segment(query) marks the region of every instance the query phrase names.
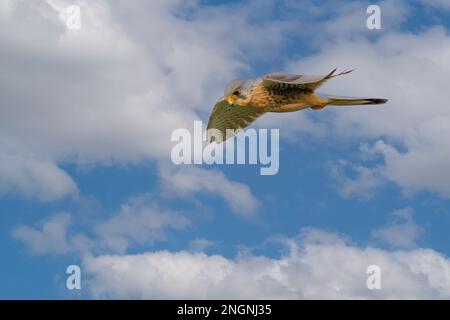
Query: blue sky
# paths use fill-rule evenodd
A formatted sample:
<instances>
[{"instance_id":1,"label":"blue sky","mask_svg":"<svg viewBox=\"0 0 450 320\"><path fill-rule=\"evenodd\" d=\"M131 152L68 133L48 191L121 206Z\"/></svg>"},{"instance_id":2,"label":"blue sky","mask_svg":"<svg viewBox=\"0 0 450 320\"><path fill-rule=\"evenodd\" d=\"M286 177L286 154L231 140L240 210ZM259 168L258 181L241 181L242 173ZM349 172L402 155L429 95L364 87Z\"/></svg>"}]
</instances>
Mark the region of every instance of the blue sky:
<instances>
[{"instance_id":1,"label":"blue sky","mask_svg":"<svg viewBox=\"0 0 450 320\"><path fill-rule=\"evenodd\" d=\"M2 92L0 143L0 204L2 264L0 298L241 298L449 298L450 156L446 146L450 123L449 93L444 88L450 72L449 4L445 1L379 1L383 30L368 30L365 26L367 1L156 1L145 5L141 2L73 1L1 1L0 50L7 59L0 61ZM257 77L267 72L325 73L335 68L357 68L355 72L329 82L321 91L343 95L388 97L390 101L386 106L301 111L294 114L269 114L258 120L253 127L280 129L280 171L274 176L260 176L258 165L175 166L170 162L171 132L177 128L192 128L194 119L207 120L211 109L227 81L238 76ZM365 288L365 266L379 264L385 276L383 289L375 292ZM66 290L65 268L73 263L82 266L82 290ZM81 7L82 26L76 31L66 29L66 7L72 3Z\"/></svg>"}]
</instances>

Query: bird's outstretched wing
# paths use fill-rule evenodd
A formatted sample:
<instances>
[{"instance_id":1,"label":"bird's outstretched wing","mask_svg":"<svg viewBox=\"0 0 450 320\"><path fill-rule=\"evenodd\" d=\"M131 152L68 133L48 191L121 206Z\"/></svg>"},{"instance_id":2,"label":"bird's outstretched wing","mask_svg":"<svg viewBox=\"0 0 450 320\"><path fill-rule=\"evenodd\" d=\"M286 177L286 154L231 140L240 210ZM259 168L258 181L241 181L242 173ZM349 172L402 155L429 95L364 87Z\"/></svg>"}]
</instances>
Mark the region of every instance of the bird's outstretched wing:
<instances>
[{"instance_id":1,"label":"bird's outstretched wing","mask_svg":"<svg viewBox=\"0 0 450 320\"><path fill-rule=\"evenodd\" d=\"M210 117L207 128L207 141L219 143L226 140L235 134L227 134L227 129L231 129L235 131L239 129L242 129L248 126L266 111L260 109L246 106L234 105L230 105L226 100L222 99L215 104ZM221 133L221 137L214 136L214 130L209 129L216 129Z\"/></svg>"},{"instance_id":2,"label":"bird's outstretched wing","mask_svg":"<svg viewBox=\"0 0 450 320\"><path fill-rule=\"evenodd\" d=\"M267 74L262 77L262 82L263 86L270 88L278 89L282 89L297 88L298 89L312 92L328 80L334 77L350 73L354 70L347 71L336 74L335 73L337 69L333 69L329 74L325 75L299 75L283 73L273 73Z\"/></svg>"}]
</instances>

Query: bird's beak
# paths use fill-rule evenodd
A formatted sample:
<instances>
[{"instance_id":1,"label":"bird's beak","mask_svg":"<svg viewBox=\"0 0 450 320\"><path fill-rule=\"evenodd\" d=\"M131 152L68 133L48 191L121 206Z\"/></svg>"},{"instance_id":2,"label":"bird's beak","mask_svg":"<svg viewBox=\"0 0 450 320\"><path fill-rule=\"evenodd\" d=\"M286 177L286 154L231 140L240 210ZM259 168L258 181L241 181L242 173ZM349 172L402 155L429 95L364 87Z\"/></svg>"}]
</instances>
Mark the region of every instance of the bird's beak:
<instances>
[{"instance_id":1,"label":"bird's beak","mask_svg":"<svg viewBox=\"0 0 450 320\"><path fill-rule=\"evenodd\" d=\"M236 97L232 95L231 95L226 98L226 99L229 104L232 105L236 102Z\"/></svg>"}]
</instances>

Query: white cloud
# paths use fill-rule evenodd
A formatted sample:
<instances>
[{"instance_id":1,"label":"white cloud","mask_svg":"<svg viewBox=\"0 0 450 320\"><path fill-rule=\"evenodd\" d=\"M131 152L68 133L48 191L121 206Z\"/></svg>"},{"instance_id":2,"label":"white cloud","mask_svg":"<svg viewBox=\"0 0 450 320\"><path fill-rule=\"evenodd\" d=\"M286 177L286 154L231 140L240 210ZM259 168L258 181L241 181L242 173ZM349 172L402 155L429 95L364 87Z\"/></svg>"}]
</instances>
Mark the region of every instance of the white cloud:
<instances>
[{"instance_id":1,"label":"white cloud","mask_svg":"<svg viewBox=\"0 0 450 320\"><path fill-rule=\"evenodd\" d=\"M204 238L196 238L194 239L189 241L188 246L190 251L195 252L203 252L208 249L212 247L216 244L215 242Z\"/></svg>"},{"instance_id":2,"label":"white cloud","mask_svg":"<svg viewBox=\"0 0 450 320\"><path fill-rule=\"evenodd\" d=\"M438 119L434 121L435 125L425 124L430 130L429 134L425 134L420 138L420 142L412 144L407 152L401 152L394 147L382 141L378 141L373 146L372 152L379 153L384 157L385 165L372 171L376 170L387 178L399 184L407 195L420 191L432 191L437 193L444 197L450 197L450 175L448 174L450 157L450 152L447 147L446 142L446 134L450 134L450 122L445 119ZM435 122L441 122L441 124Z\"/></svg>"},{"instance_id":3,"label":"white cloud","mask_svg":"<svg viewBox=\"0 0 450 320\"><path fill-rule=\"evenodd\" d=\"M354 196L366 200L370 199L374 196L376 191L382 184L383 180L376 170L372 170L363 166L355 165L344 159L341 159L331 164L330 169L332 175L336 182L336 191L342 196L346 198ZM356 177L349 177L349 168Z\"/></svg>"},{"instance_id":4,"label":"white cloud","mask_svg":"<svg viewBox=\"0 0 450 320\"><path fill-rule=\"evenodd\" d=\"M321 28L319 34L303 31L294 34L314 34L313 46L326 45L319 54L287 66L290 72L326 72L333 67L356 68L357 72L329 83L329 88L343 94L388 96L392 101L385 107L333 111L332 118L325 116L319 123L302 114L263 118L258 125L270 125L308 132L324 138L328 124L335 124L338 132L348 136L380 137L385 136L406 145L406 152L401 152L389 143L398 156L386 157L386 177L411 190L431 190L449 196L449 177L440 173L448 171L449 156L444 147L450 114L444 102L449 99L445 84L449 74L449 38L444 30L437 28L417 35L397 33L398 27L411 10L405 1L382 3L384 30L377 42L371 43L363 38L370 35L364 24L364 2L347 5L335 4L328 9L337 18L326 22L323 12L310 2L301 5L287 1L281 5L288 18L284 22L253 19L255 15L271 15L273 2L262 7L258 2L249 2L249 6L237 13L233 5L210 7L178 0L143 3L139 7L126 1L118 1L112 5L106 1L51 1L3 1L0 7L0 52L4 58L0 66L4 71L0 76L2 103L0 110L0 149L5 150L12 144L27 152L26 162L21 155L6 151L9 157L20 158L0 187L3 192L17 192L40 199L53 199L75 192L76 186L58 166L61 161L95 164L109 162L135 162L144 159L167 159L170 149L169 137L172 130L181 127L190 128L193 120L207 114L225 82L247 67L247 57L269 56L276 53L283 39L282 31L295 32L309 13L320 20ZM65 9L69 4L79 4L82 10L82 28L77 32L67 30L64 23ZM39 178L23 183L23 172L40 166L40 158L52 170L53 184ZM302 21L294 20L289 14L303 10ZM404 174L395 174L398 163L402 163ZM438 164L421 166L417 160ZM409 177L411 172L420 172L416 179ZM32 175L39 175L39 169L32 169ZM330 66L321 71L316 66Z\"/></svg>"},{"instance_id":5,"label":"white cloud","mask_svg":"<svg viewBox=\"0 0 450 320\"><path fill-rule=\"evenodd\" d=\"M12 237L25 243L32 254L60 254L69 252L71 248L66 238L67 234L67 229L71 222L71 216L65 212L54 216L47 220L42 226L41 230L23 225L16 227L12 232Z\"/></svg>"},{"instance_id":6,"label":"white cloud","mask_svg":"<svg viewBox=\"0 0 450 320\"><path fill-rule=\"evenodd\" d=\"M14 0L1 0L0 3L0 14L6 15L10 13L13 9L15 3Z\"/></svg>"},{"instance_id":7,"label":"white cloud","mask_svg":"<svg viewBox=\"0 0 450 320\"><path fill-rule=\"evenodd\" d=\"M411 248L416 246L416 240L424 231L423 227L422 227L415 222L412 215L413 211L411 208L405 208L393 212L394 221L390 224L374 231L373 233L373 237L382 241L392 246L396 247Z\"/></svg>"},{"instance_id":8,"label":"white cloud","mask_svg":"<svg viewBox=\"0 0 450 320\"><path fill-rule=\"evenodd\" d=\"M450 197L450 153L447 147L447 138L450 134L450 92L446 88L450 73L450 37L444 28L436 27L418 34L392 33L381 34L378 40L370 42L361 37L339 40L327 44L319 54L301 60L290 65L289 69L293 72L325 72L327 68L357 69L352 74L334 79L326 84L320 91L349 96L385 97L390 99L387 105L352 108L329 108L322 112L324 119L335 136L355 141L363 139L375 139L380 141L374 145L373 153L383 155L384 165L357 165L364 176L378 176L396 183L408 193L424 190L435 192L446 197ZM316 66L329 66L324 70L319 70Z\"/></svg>"},{"instance_id":9,"label":"white cloud","mask_svg":"<svg viewBox=\"0 0 450 320\"><path fill-rule=\"evenodd\" d=\"M140 197L131 200L125 204L122 205L118 213L105 221L100 222L95 226L95 230L100 239L95 243L97 247L105 246L112 249L116 252L123 253L132 245L145 245L152 244L156 241L166 240L166 229L173 229L180 230L189 225L189 220L185 217L179 214L159 208L156 203L150 201L144 197Z\"/></svg>"},{"instance_id":10,"label":"white cloud","mask_svg":"<svg viewBox=\"0 0 450 320\"><path fill-rule=\"evenodd\" d=\"M170 153L170 134L173 129L183 127L189 128L195 119L207 114L223 89L224 83L246 67L246 57L254 53L258 56L270 55L268 47L276 48L281 38L282 25L276 22L263 24L255 20L252 7L237 11L231 6L202 7L198 1L165 0L137 3L122 1L110 2L101 0L51 1L31 1L16 0L12 6L10 1L2 1L0 19L0 70L0 93L2 100L0 111L0 149L5 151L5 146L12 144L29 154L28 161L43 159L58 173L60 181L64 175L57 167L60 162L99 164L114 162L133 162L149 159L166 159ZM69 192L68 183L54 183L51 191L47 182L37 179L29 188L17 187L22 181L22 172L33 166L18 160L8 179L2 180L4 189L40 198L63 196ZM65 28L65 10L69 4L81 6L81 29L75 32ZM11 158L20 156L6 152Z\"/></svg>"},{"instance_id":11,"label":"white cloud","mask_svg":"<svg viewBox=\"0 0 450 320\"><path fill-rule=\"evenodd\" d=\"M0 154L0 194L11 193L20 193L32 198L46 201L56 199L68 195L77 195L77 188L75 183L69 175L58 167L54 162L43 159L38 159L32 156L21 154L8 153L8 150L3 150Z\"/></svg>"},{"instance_id":12,"label":"white cloud","mask_svg":"<svg viewBox=\"0 0 450 320\"><path fill-rule=\"evenodd\" d=\"M300 1L290 0L276 2L280 11L285 19L292 19L297 23L291 25L290 34L295 34L307 39L308 49L314 48L315 49L319 48L325 43L336 41L336 39L351 38L374 35L374 30L368 30L366 22L368 17L367 10L368 6L374 4L372 1L364 0L355 1L341 0L337 0L320 3L314 0L304 0ZM405 0L392 1L386 0L382 0L375 3L381 7L382 19L382 32L386 30L391 32L399 30L411 13L411 4ZM375 34L380 33L378 29Z\"/></svg>"},{"instance_id":13,"label":"white cloud","mask_svg":"<svg viewBox=\"0 0 450 320\"><path fill-rule=\"evenodd\" d=\"M286 69L291 72L326 72L333 67L356 68L357 72L329 83L327 87L338 93L353 95L385 96L391 99L389 105L377 108L343 109L326 113L319 123L303 114L266 116L257 125L288 127L285 131L307 131L319 137L325 137L327 126L335 124L337 131L345 136L372 138L387 137L391 153L385 155L385 177L394 181L407 191L430 190L446 196L450 194L447 171L450 157L445 146L449 128L450 110L444 101L450 101L446 84L450 71L448 58L450 52L449 37L443 28L435 28L419 34L399 33L398 28L412 10L406 1L382 2L384 30L374 43L364 39L373 33L365 28L365 2L344 5L340 2L330 6L326 14L310 1L299 4L288 0L280 5L287 18L282 22L271 19L255 19L255 15L263 17L272 15L274 3L249 2L247 8L237 11L234 5L202 6L196 1L188 2L177 0L132 4L126 1L116 1L113 5L106 1L4 1L0 5L1 68L0 83L2 102L0 109L0 147L10 157L19 159L0 187L3 192L17 192L40 199L53 199L75 192L76 185L57 165L63 161L78 163L134 162L146 159L167 159L170 149L169 137L172 129L182 127L190 128L194 119L206 116L226 81L247 68L248 58L274 55L284 38L283 31L298 35L309 35L313 48L323 48L317 55L289 64ZM79 4L82 10L82 28L76 33L65 28L65 8L70 4ZM23 172L33 171L32 176L39 175L42 166L47 167L55 181L44 179L30 179L24 184ZM26 160L6 147L12 144L26 151ZM400 151L392 141L404 144L406 151ZM309 23L308 15L318 19L316 23ZM317 29L319 23L321 32L309 32L307 28ZM302 19L291 19L300 11ZM447 2L437 0L433 3L442 5ZM325 19L331 13L335 19Z\"/></svg>"},{"instance_id":14,"label":"white cloud","mask_svg":"<svg viewBox=\"0 0 450 320\"><path fill-rule=\"evenodd\" d=\"M360 35L370 36L374 31L367 28L367 19L369 15L367 11L368 6L374 4L369 1L357 1L349 2L344 0L339 3L339 1L333 1L335 7L333 12L337 16L333 19L327 19L323 22L325 33L318 36L329 36L331 41L341 38L359 37ZM398 30L401 25L406 20L410 13L409 4L405 1L380 1L376 4L380 7L381 13L382 29L391 31ZM323 14L328 14L326 10Z\"/></svg>"},{"instance_id":15,"label":"white cloud","mask_svg":"<svg viewBox=\"0 0 450 320\"><path fill-rule=\"evenodd\" d=\"M77 233L72 223L72 216L66 213L53 216L44 222L41 230L25 225L21 225L13 229L13 238L23 242L30 252L36 254L62 254L73 253L83 255L89 255L101 252L111 252L123 254L131 247L151 246L157 241L168 241L168 230L181 230L190 225L190 221L183 214L161 207L156 200L149 196L139 196L131 199L120 206L120 210L108 218L98 221L89 220L89 226L81 233ZM69 233L69 226L72 228Z\"/></svg>"},{"instance_id":16,"label":"white cloud","mask_svg":"<svg viewBox=\"0 0 450 320\"><path fill-rule=\"evenodd\" d=\"M279 258L270 258L262 256L242 255L234 259L229 259L219 255L207 255L203 253L175 252L164 251L122 256L107 255L86 258L82 267L88 278L89 289L94 297L108 298L185 299L288 299L309 298L351 299L378 298L391 299L450 298L450 260L431 249L420 249L390 252L370 247L361 248L351 245L338 236L317 230L309 230L297 239L289 239L290 253ZM381 267L382 273L382 290L368 290L366 286L367 275L366 271L368 266L375 264Z\"/></svg>"},{"instance_id":17,"label":"white cloud","mask_svg":"<svg viewBox=\"0 0 450 320\"><path fill-rule=\"evenodd\" d=\"M253 195L249 187L241 183L229 180L225 176L222 172L214 170L207 170L193 166L184 166L176 168L172 168L165 167L160 169L160 174L165 195L181 197L189 196L196 193L202 192L214 194L224 199L233 211L243 215L249 215L253 214L258 205L258 201Z\"/></svg>"},{"instance_id":18,"label":"white cloud","mask_svg":"<svg viewBox=\"0 0 450 320\"><path fill-rule=\"evenodd\" d=\"M143 197L130 201L119 213L108 220L95 225L93 229L97 236L90 238L82 234L68 233L71 218L69 214L54 215L38 229L21 225L13 230L13 237L25 243L33 254L58 254L73 253L80 254L90 293L97 298L171 298L218 299L222 298L237 299L275 299L320 298L343 299L389 299L398 298L419 299L450 298L450 259L431 249L417 248L406 250L387 251L370 246L365 247L355 246L345 237L316 229L306 229L296 238L277 238L285 245L279 258L253 255L245 250L232 259L219 255L208 255L202 252L215 244L205 238L197 238L190 242L189 251L170 252L166 251L146 252L141 254L113 255L104 254L106 247L122 253L134 243L141 246L165 239L165 229L170 228L184 228L187 222L185 218L150 207ZM394 213L404 223L394 223L373 233L375 237L397 247L413 247L422 230L413 220L409 208ZM367 267L374 264L380 266L382 273L382 289L377 292L366 289Z\"/></svg>"}]
</instances>

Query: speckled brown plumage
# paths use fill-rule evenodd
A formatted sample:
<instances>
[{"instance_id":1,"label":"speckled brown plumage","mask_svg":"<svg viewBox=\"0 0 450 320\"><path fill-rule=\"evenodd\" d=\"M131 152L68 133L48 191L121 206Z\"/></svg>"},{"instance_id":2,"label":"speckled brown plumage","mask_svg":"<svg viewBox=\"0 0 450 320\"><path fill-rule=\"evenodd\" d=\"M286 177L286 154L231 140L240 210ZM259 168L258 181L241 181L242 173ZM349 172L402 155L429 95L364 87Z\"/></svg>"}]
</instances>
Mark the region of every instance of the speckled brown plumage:
<instances>
[{"instance_id":1,"label":"speckled brown plumage","mask_svg":"<svg viewBox=\"0 0 450 320\"><path fill-rule=\"evenodd\" d=\"M249 107L260 108L265 110L265 112L290 112L299 110L313 106L317 106L326 104L326 102L317 96L311 91L301 90L294 88L288 88L284 89L265 87L261 85L252 86L251 95L250 93L251 99L248 104Z\"/></svg>"}]
</instances>

